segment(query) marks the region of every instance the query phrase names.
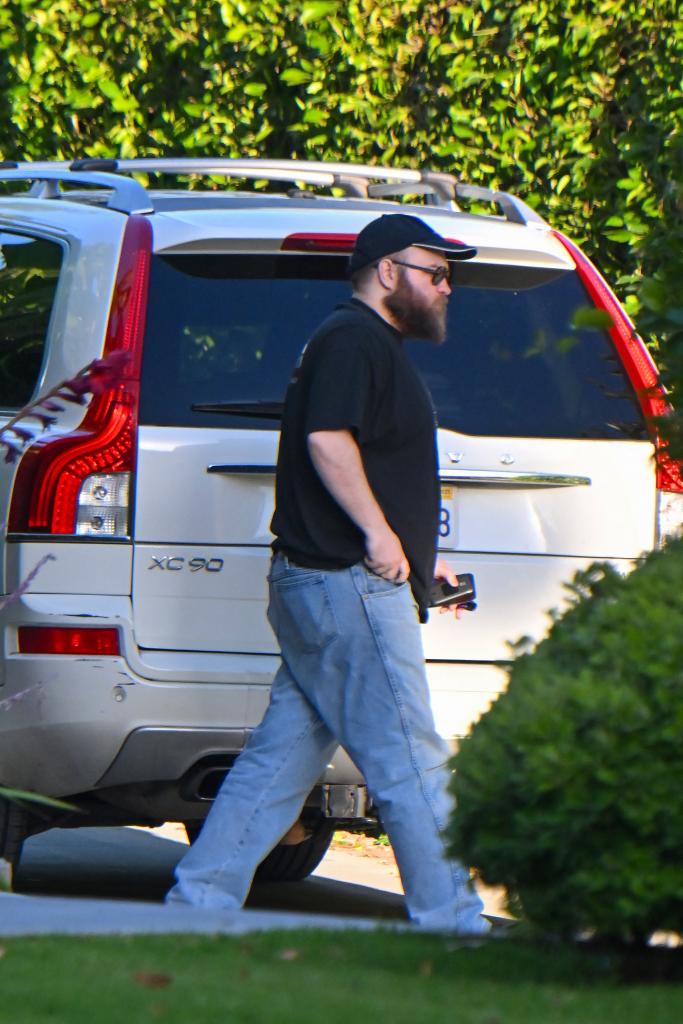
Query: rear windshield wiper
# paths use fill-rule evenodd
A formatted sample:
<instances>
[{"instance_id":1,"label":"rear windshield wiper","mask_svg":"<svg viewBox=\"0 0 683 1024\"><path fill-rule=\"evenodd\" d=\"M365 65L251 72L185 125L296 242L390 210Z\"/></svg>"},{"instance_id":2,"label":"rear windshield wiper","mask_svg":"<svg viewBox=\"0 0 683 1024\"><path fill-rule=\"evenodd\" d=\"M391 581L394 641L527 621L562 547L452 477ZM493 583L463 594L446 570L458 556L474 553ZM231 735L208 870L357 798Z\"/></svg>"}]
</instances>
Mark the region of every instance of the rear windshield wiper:
<instances>
[{"instance_id":1,"label":"rear windshield wiper","mask_svg":"<svg viewBox=\"0 0 683 1024\"><path fill-rule=\"evenodd\" d=\"M217 413L278 420L282 418L284 402L266 401L226 401L228 402L200 403L192 404L191 409L197 412Z\"/></svg>"}]
</instances>

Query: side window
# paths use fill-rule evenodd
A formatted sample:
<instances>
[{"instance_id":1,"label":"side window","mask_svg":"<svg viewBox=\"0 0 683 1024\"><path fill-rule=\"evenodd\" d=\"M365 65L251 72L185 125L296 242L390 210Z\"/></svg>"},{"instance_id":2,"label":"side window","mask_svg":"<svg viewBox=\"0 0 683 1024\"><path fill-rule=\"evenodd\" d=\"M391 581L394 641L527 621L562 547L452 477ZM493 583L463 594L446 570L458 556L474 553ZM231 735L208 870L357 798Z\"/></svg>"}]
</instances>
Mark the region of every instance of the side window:
<instances>
[{"instance_id":1,"label":"side window","mask_svg":"<svg viewBox=\"0 0 683 1024\"><path fill-rule=\"evenodd\" d=\"M24 235L0 231L0 408L16 409L27 403L33 395L42 365L45 342L62 260L62 247L56 243Z\"/></svg>"}]
</instances>

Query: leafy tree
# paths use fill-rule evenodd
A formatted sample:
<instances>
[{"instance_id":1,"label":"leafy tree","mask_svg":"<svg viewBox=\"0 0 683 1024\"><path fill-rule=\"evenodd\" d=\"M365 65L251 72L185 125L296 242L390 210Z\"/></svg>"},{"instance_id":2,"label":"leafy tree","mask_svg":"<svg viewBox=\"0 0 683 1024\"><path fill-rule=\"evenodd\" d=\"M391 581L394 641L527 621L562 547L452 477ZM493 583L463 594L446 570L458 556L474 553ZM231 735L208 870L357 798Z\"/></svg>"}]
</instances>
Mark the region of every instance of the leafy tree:
<instances>
[{"instance_id":1,"label":"leafy tree","mask_svg":"<svg viewBox=\"0 0 683 1024\"><path fill-rule=\"evenodd\" d=\"M637 277L656 272L657 246L634 250L666 216L669 190L680 171L683 30L674 0L530 0L348 0L28 0L8 0L0 12L0 44L3 50L0 149L7 159L111 155L210 155L326 158L423 166L452 171L464 179L522 193L588 247L602 269L629 291L632 312L638 309Z\"/></svg>"},{"instance_id":2,"label":"leafy tree","mask_svg":"<svg viewBox=\"0 0 683 1024\"><path fill-rule=\"evenodd\" d=\"M666 193L664 216L642 247L642 264L653 268L650 276L643 277L638 291L642 309L638 319L639 330L658 348L657 356L662 369L665 382L671 389L674 413L660 422L660 430L669 443L669 453L683 461L683 286L683 174L671 184ZM678 151L680 164L683 168L683 139Z\"/></svg>"}]
</instances>

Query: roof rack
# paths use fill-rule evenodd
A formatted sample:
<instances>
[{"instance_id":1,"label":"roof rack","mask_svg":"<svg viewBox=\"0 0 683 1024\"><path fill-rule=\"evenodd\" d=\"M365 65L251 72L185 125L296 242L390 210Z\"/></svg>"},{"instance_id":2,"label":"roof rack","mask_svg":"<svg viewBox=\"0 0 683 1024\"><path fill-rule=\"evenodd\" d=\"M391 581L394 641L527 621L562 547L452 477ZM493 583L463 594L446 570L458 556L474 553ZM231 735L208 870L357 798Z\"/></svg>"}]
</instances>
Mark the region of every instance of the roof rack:
<instances>
[{"instance_id":1,"label":"roof rack","mask_svg":"<svg viewBox=\"0 0 683 1024\"><path fill-rule=\"evenodd\" d=\"M456 179L450 175L415 170L319 161L273 160L258 158L149 158L113 161L77 161L71 165L72 170L99 169L126 173L135 172L178 175L198 174L208 176L213 175L256 180L285 181L341 189L345 194L363 198L373 197L373 191L383 187L370 182L387 182L385 193L374 191L376 195L421 192L435 197L436 201L447 202L454 199Z\"/></svg>"},{"instance_id":2,"label":"roof rack","mask_svg":"<svg viewBox=\"0 0 683 1024\"><path fill-rule=\"evenodd\" d=\"M502 214L508 221L525 225L534 224L547 226L547 222L530 207L517 197L511 194L478 186L458 182L456 186L456 197L494 203L499 206Z\"/></svg>"},{"instance_id":3,"label":"roof rack","mask_svg":"<svg viewBox=\"0 0 683 1024\"><path fill-rule=\"evenodd\" d=\"M0 169L0 181L31 181L35 183L27 194L30 198L59 199L63 194L59 187L60 183L79 185L95 185L113 192L106 204L107 208L131 215L135 213L153 213L153 207L146 191L142 185L133 179L116 174L106 173L73 171L55 166L49 167L27 164L18 169L8 170Z\"/></svg>"},{"instance_id":4,"label":"roof rack","mask_svg":"<svg viewBox=\"0 0 683 1024\"><path fill-rule=\"evenodd\" d=\"M409 194L423 194L430 205L452 211L459 211L458 199L481 201L495 204L504 218L512 223L546 225L545 221L523 201L511 194L458 182L455 176L447 173L336 162L253 158L145 158L133 159L84 158L71 162L41 162L21 164L17 171L0 171L0 179L33 180L42 184L29 194L50 197L61 194L56 183L94 184L114 191L107 206L127 213L152 211L151 201L143 186L125 175L136 173L167 175L194 175L276 181L340 189L347 195L368 199ZM45 186L52 181L52 189Z\"/></svg>"}]
</instances>

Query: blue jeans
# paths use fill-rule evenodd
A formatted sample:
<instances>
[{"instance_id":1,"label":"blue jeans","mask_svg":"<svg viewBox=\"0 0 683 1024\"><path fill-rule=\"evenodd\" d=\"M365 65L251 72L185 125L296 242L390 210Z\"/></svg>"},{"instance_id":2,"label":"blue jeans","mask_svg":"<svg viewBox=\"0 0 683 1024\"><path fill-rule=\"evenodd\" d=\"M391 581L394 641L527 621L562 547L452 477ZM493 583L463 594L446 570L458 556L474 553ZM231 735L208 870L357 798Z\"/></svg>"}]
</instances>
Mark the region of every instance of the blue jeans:
<instances>
[{"instance_id":1,"label":"blue jeans","mask_svg":"<svg viewBox=\"0 0 683 1024\"><path fill-rule=\"evenodd\" d=\"M453 806L448 787L448 747L436 731L430 705L418 619L409 586L393 584L371 573L361 564L333 572L303 569L277 554L271 566L269 619L281 647L282 661L273 683L270 704L262 721L222 785L197 841L176 868L177 882L167 899L212 908L236 909L244 904L256 867L293 824L340 742L363 773L395 852L412 921L423 928L482 935L490 926L481 915L482 905L463 866L446 858L443 831Z\"/></svg>"}]
</instances>

